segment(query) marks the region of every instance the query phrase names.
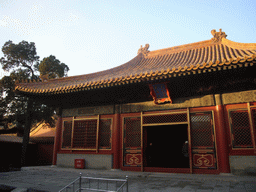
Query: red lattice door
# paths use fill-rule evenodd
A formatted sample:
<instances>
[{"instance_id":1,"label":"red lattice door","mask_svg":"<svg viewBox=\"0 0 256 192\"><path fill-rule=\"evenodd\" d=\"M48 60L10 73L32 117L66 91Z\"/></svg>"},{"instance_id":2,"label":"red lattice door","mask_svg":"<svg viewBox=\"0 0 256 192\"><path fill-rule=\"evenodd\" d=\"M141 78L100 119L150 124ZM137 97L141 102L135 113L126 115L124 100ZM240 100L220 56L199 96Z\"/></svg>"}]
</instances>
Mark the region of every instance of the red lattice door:
<instances>
[{"instance_id":1,"label":"red lattice door","mask_svg":"<svg viewBox=\"0 0 256 192\"><path fill-rule=\"evenodd\" d=\"M190 116L191 139L192 151L192 165L194 169L217 169L216 151L215 146L214 126L213 125L212 112L204 112L202 113L191 113Z\"/></svg>"},{"instance_id":2,"label":"red lattice door","mask_svg":"<svg viewBox=\"0 0 256 192\"><path fill-rule=\"evenodd\" d=\"M139 117L126 117L125 119L124 117L124 121L123 146L124 149L123 154L123 166L127 166L140 167L142 163L141 143L141 118Z\"/></svg>"}]
</instances>

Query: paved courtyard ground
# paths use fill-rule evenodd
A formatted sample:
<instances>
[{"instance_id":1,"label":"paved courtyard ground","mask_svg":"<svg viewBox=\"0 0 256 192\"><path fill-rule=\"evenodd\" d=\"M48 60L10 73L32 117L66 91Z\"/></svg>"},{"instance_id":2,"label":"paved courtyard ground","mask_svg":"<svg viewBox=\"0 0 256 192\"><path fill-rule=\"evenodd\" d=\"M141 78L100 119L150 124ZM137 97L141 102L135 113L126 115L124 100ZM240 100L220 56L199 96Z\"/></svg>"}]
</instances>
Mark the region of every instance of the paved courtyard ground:
<instances>
[{"instance_id":1,"label":"paved courtyard ground","mask_svg":"<svg viewBox=\"0 0 256 192\"><path fill-rule=\"evenodd\" d=\"M174 192L178 191L183 192L227 192L225 191L234 192L256 192L256 176L236 176L231 174L211 175L187 174L159 173L137 172L129 172L117 170L103 170L83 169L63 168L47 166L43 166L41 167L24 167L21 171L5 172L0 172L0 191L6 191L23 192L27 191L32 192L45 191L52 192L56 192L77 178L81 172L83 176L106 178L125 179L128 175L129 191L132 192L152 192L163 191Z\"/></svg>"}]
</instances>

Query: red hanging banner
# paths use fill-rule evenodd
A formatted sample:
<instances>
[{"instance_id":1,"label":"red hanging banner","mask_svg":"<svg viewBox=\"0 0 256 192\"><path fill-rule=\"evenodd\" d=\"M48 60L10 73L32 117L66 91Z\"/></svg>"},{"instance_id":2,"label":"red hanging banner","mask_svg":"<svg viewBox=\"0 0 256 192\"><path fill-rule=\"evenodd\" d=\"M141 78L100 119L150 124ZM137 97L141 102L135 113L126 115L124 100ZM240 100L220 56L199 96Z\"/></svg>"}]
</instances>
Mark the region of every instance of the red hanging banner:
<instances>
[{"instance_id":1,"label":"red hanging banner","mask_svg":"<svg viewBox=\"0 0 256 192\"><path fill-rule=\"evenodd\" d=\"M172 101L170 97L168 88L166 83L159 83L157 84L151 84L149 85L150 89L150 93L152 96L154 100L155 104L160 104L169 102L172 103Z\"/></svg>"}]
</instances>

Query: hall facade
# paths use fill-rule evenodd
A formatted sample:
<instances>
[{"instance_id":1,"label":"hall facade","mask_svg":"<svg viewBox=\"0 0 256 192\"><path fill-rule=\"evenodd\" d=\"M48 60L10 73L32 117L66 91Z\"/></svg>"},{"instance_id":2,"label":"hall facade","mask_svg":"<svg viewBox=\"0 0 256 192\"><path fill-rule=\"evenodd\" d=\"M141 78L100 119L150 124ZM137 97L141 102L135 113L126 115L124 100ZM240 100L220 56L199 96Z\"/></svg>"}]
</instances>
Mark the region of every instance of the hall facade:
<instances>
[{"instance_id":1,"label":"hall facade","mask_svg":"<svg viewBox=\"0 0 256 192\"><path fill-rule=\"evenodd\" d=\"M227 39L225 32L212 30L213 37L209 40L153 51L149 51L149 45L140 48L137 55L127 63L111 69L90 74L49 80L45 79L39 82L21 83L16 83L16 91L33 99L38 99L42 100L58 109L58 121L56 129L53 164L65 167L74 167L74 159L85 159L85 168L119 169L130 171L136 171L215 174L224 173L256 173L256 77L255 73L256 53L256 43L238 43Z\"/></svg>"}]
</instances>

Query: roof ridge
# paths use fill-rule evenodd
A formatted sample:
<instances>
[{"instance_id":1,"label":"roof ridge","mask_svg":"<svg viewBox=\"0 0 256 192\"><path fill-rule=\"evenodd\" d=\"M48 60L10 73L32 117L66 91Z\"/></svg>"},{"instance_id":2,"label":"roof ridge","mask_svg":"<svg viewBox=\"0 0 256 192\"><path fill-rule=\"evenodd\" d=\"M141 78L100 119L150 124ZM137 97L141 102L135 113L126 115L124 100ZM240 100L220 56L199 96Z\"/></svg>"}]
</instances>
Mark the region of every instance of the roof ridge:
<instances>
[{"instance_id":1,"label":"roof ridge","mask_svg":"<svg viewBox=\"0 0 256 192\"><path fill-rule=\"evenodd\" d=\"M229 46L233 48L242 49L240 48L252 49L256 49L256 43L242 43L233 41L226 39L227 36L225 32L222 32L221 28L217 33L215 29L214 29L210 31L213 36L214 37L209 40L206 40L197 42L180 45L175 46L167 48L150 51L144 56L149 57L153 57L157 55L161 55L175 53L181 52L189 50L194 50L199 48L204 47L215 45L219 45L221 44Z\"/></svg>"},{"instance_id":2,"label":"roof ridge","mask_svg":"<svg viewBox=\"0 0 256 192\"><path fill-rule=\"evenodd\" d=\"M157 55L161 55L173 53L177 53L183 51L195 49L199 48L204 47L207 45L221 44L218 42L219 43L215 43L211 40L206 40L204 41L203 41L191 43L186 44L182 45L175 46L167 48L155 50L148 53L147 57L151 57Z\"/></svg>"},{"instance_id":3,"label":"roof ridge","mask_svg":"<svg viewBox=\"0 0 256 192\"><path fill-rule=\"evenodd\" d=\"M218 42L214 42L212 39L198 42L181 45L176 46L152 51L149 52L146 57L148 58L161 55L176 53L182 52L190 50L194 50L197 49L214 45L225 45L235 49L245 49L249 50L253 49L256 50L256 43L243 43L237 42L224 38L222 40Z\"/></svg>"},{"instance_id":4,"label":"roof ridge","mask_svg":"<svg viewBox=\"0 0 256 192\"><path fill-rule=\"evenodd\" d=\"M251 49L255 49L256 51L256 43L245 43L237 42L227 39L223 39L222 42L223 45L228 45L233 47L231 48L244 49L242 48Z\"/></svg>"}]
</instances>

